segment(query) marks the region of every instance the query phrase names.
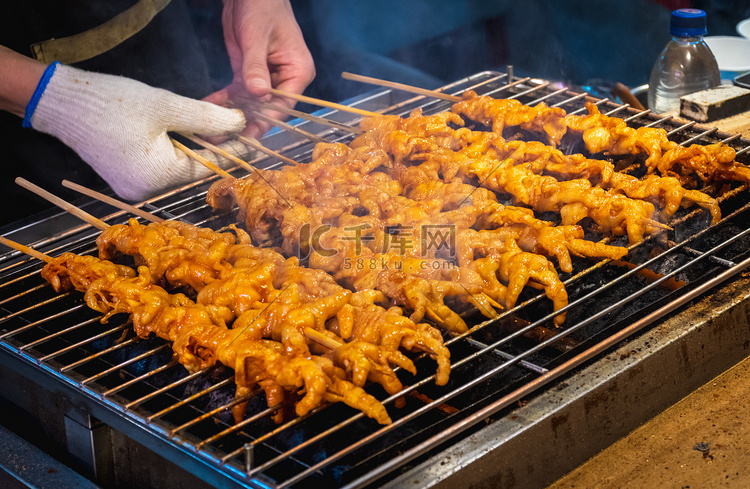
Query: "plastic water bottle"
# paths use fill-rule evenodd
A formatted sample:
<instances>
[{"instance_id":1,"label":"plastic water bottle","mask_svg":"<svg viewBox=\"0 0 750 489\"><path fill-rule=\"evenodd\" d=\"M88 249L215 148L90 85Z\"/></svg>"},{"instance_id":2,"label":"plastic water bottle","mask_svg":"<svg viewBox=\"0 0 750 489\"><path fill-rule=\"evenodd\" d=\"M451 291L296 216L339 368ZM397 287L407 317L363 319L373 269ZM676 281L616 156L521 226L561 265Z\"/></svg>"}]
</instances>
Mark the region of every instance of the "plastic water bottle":
<instances>
[{"instance_id":1,"label":"plastic water bottle","mask_svg":"<svg viewBox=\"0 0 750 489\"><path fill-rule=\"evenodd\" d=\"M721 80L719 67L713 54L703 38L706 33L706 13L698 9L680 9L672 12L670 27L672 39L663 50L656 62L651 73L649 84L648 97L649 108L656 113L679 112L681 96L698 91L718 86Z\"/></svg>"}]
</instances>

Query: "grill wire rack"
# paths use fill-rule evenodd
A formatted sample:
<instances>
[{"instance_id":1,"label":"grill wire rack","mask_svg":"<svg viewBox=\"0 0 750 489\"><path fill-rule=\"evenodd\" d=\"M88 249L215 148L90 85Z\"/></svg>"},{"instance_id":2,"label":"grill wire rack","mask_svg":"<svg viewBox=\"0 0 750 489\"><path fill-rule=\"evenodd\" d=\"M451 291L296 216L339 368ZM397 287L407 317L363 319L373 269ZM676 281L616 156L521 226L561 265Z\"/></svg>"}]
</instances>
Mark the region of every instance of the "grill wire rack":
<instances>
[{"instance_id":1,"label":"grill wire rack","mask_svg":"<svg viewBox=\"0 0 750 489\"><path fill-rule=\"evenodd\" d=\"M712 227L708 212L691 208L681 210L669 224L674 230L650 237L630 250L626 264L575 258L573 274L560 273L570 297L565 325L552 327L553 312L543 295L526 290L516 307L489 321L473 313L465 316L471 332L447 337L453 368L449 384L440 388L434 384L434 363L428 358L417 358L418 376L400 372L406 404L402 409L376 385L366 389L384 402L394 423L384 427L343 405L322 406L306 416L275 425L260 389L235 400L232 370L219 366L191 374L173 360L170 345L161 339L137 339L126 317L115 316L103 325L99 314L87 308L79 292L56 294L39 275L42 264L13 251L0 255L0 352L48 383L60 384L66 393L87 405L99 418L181 464L183 468L213 485L266 488L337 486L358 487L377 485L438 451L443 444L464 437L512 411L514 404L653 323L702 293L742 272L750 263L750 193L744 184L704 189L720 200L723 219ZM583 113L585 101L594 101L603 114L624 118L630 126L664 127L672 140L684 145L723 142L737 150L737 160L747 164L750 141L713 129L598 99L534 78L508 80L507 74L485 71L442 88L446 93L459 94L468 89L499 98L514 98L531 106L541 102L564 108L569 114ZM159 216L218 229L236 221L236 213L216 214L205 203L206 190L217 177L211 177L149 200L142 208ZM42 232L50 227L47 218L19 225L4 235L53 256L66 252L94 254L97 231L87 225L74 224L46 237ZM349 102L358 108L405 116L418 107L427 115L449 109L449 102L380 89ZM360 117L343 111L323 110L315 114L340 124L339 128L297 118L290 124L329 142L350 142ZM296 161L309 162L315 142L292 130L273 130L262 143ZM130 215L95 202L84 206L110 224L125 222ZM232 406L249 399L245 420L237 425L232 421ZM249 162L258 168L277 169L282 163L264 156ZM627 245L627 237L615 238L613 244ZM229 173L240 178L245 172L237 168ZM588 239L601 239L589 231Z\"/></svg>"}]
</instances>

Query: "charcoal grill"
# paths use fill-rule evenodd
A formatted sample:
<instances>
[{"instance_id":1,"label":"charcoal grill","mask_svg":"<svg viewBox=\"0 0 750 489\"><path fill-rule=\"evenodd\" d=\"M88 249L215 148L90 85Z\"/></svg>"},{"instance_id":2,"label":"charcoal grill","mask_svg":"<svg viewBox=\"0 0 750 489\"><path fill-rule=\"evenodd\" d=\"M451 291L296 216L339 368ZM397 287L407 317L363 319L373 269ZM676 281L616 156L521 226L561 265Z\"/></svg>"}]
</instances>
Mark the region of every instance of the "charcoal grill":
<instances>
[{"instance_id":1,"label":"charcoal grill","mask_svg":"<svg viewBox=\"0 0 750 489\"><path fill-rule=\"evenodd\" d=\"M708 189L721 200L723 220L712 227L706 212L685 208L669 224L674 229L634 247L627 258L632 265L576 259L573 274L562 274L570 297L566 323L557 330L552 325L553 314L545 298L526 291L517 307L490 321L469 313L470 333L446 338L452 355L453 372L448 386L434 386L431 359L418 359L419 376L402 375L407 406L399 409L376 385L367 389L385 402L394 423L383 427L342 405L325 406L304 417L275 426L260 390L235 400L232 371L218 366L191 375L172 359L171 347L160 339L138 340L125 319L117 316L104 325L84 304L80 293L55 294L39 275L41 263L11 251L0 256L0 393L31 431L65 448L55 454L103 484L124 487L147 484L169 487L184 484L252 488L410 486L532 487L547 484L702 382L746 356L750 342L748 315L750 293L744 271L750 264L750 193L745 185ZM535 79L515 79L503 73L485 71L442 88L446 93L459 94L467 89L532 105L542 102L580 114L587 100L594 101L603 113L620 117L632 125L667 128L671 139L683 144L723 142L737 149L738 161L747 163L750 141L706 127L644 112ZM53 256L63 252L94 253L97 231L66 216L57 214L7 228L3 234ZM214 176L147 201L143 208L162 217L218 229L235 221L235 214L215 214L205 204L206 191ZM428 114L448 109L448 102L381 88L348 103L361 109L403 115L418 107ZM297 118L291 125L331 142L349 142L359 117L343 111L324 110L315 114L341 124L339 128ZM309 161L314 142L297 131L277 130L264 137L264 144L297 161ZM83 207L111 224L124 222L129 215L92 201ZM236 425L231 420L232 405L249 398L246 420ZM250 163L271 169L283 163L261 156Z\"/></svg>"}]
</instances>

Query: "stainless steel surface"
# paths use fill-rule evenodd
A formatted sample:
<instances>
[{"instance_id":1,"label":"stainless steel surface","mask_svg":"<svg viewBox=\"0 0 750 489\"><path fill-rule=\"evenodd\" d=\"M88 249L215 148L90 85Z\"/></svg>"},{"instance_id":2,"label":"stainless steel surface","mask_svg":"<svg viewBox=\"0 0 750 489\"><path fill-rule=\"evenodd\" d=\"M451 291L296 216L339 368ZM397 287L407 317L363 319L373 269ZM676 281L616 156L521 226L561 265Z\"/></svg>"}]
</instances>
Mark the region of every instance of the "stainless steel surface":
<instances>
[{"instance_id":1,"label":"stainless steel surface","mask_svg":"<svg viewBox=\"0 0 750 489\"><path fill-rule=\"evenodd\" d=\"M63 488L96 489L100 487L80 475L52 457L42 452L22 438L4 427L0 425L0 451L3 455L0 459L0 487L7 489L56 489Z\"/></svg>"},{"instance_id":2,"label":"stainless steel surface","mask_svg":"<svg viewBox=\"0 0 750 489\"><path fill-rule=\"evenodd\" d=\"M66 438L66 448L76 464L82 466L84 471L92 475L95 480L104 481L111 480L112 476L110 472L114 464L114 459L111 447L111 435L110 428L105 424L78 410L72 409L64 418L64 422Z\"/></svg>"},{"instance_id":3,"label":"stainless steel surface","mask_svg":"<svg viewBox=\"0 0 750 489\"><path fill-rule=\"evenodd\" d=\"M342 406L325 407L280 426L272 425L260 391L246 395L251 403L243 423L232 424L230 414L235 401L231 370L216 368L190 375L172 360L170 347L158 339L136 340L123 318L100 324L98 315L88 310L77 293L55 295L37 274L41 265L14 252L0 256L0 366L22 373L51 392L60 392L86 416L93 416L211 485L246 487L309 487L322 484L356 487L404 482L432 485L465 477L460 470L479 463L482 474L499 465L495 458L534 426L513 422L529 407L511 408L520 398L553 396L540 388L565 376L575 379L598 366L599 361L572 377L570 372L593 359L603 357L615 345L655 323L658 330L671 322L662 318L719 284L732 280L748 266L750 217L747 190L726 197L721 206L726 215L720 224L709 228L703 213L686 211L670 224L674 227L673 246L651 256L649 252L664 244L650 238L630 252L636 267L625 271L616 265L576 260L575 273L564 277L572 300L566 308L570 320L552 336L533 342L528 335L548 327L556 313L547 311L543 297L528 294L516 309L488 322L469 317L475 326L470 333L449 337L454 369L451 382L444 388L435 387L430 359L421 358L418 378L404 378L407 407L397 410L392 405L396 397L381 396L395 422L383 428ZM542 101L574 113L583 112L586 97L540 80L518 79L504 85L504 74L481 73L446 87L447 94L471 89L501 97L513 97L532 105ZM162 217L218 228L233 221L235 215L215 215L204 204L206 190L215 177L150 200L144 207ZM83 225L63 226L51 236L44 234L51 220L66 219L59 216L20 225L6 235L53 255L63 252L94 253L95 230ZM745 159L750 142L693 124L683 124L599 99L601 111L626 119L630 124L665 127L676 140L688 143L726 141ZM381 90L351 102L361 108L403 115L418 107L429 113L449 108L449 103ZM264 144L297 161L308 161L313 144L294 132L278 131L265 138ZM296 127L330 141L349 141L352 133L314 122L294 121ZM127 216L102 204L90 208L107 223L122 222ZM358 118L336 110L317 114L352 126ZM639 275L643 269L657 270L664 278L648 283ZM545 419L573 406L576 396L538 418ZM686 283L676 293L662 287L672 277ZM608 362L613 371L627 371L629 360ZM270 169L281 164L261 157L251 163ZM700 328L693 322L671 328ZM487 441L490 434L507 444ZM591 392L602 387L591 381ZM684 385L694 379L683 375Z\"/></svg>"}]
</instances>

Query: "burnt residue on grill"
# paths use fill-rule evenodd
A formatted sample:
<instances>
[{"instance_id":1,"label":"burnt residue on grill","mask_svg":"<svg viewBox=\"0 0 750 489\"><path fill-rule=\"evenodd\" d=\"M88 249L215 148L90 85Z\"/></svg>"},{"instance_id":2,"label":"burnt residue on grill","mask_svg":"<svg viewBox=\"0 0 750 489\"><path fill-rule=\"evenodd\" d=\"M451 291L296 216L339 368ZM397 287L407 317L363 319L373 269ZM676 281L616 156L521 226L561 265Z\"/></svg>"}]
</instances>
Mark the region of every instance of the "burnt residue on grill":
<instances>
[{"instance_id":1,"label":"burnt residue on grill","mask_svg":"<svg viewBox=\"0 0 750 489\"><path fill-rule=\"evenodd\" d=\"M102 324L100 314L87 309L79 293L55 294L39 276L40 263L11 254L0 256L0 348L25 361L44 368L50 377L75 386L76 403L90 403L118 414L124 428L134 422L154 446L195 455L197 461L185 468L199 475L207 470L228 485L307 487L373 484L407 469L447 445L512 412L518 400L491 408L566 361L746 258L750 249L750 192L722 182L706 190L714 196L727 195L721 202L723 221L711 227L708 213L693 208L681 209L669 224L671 229L649 237L619 262L599 262L573 257L574 273L560 273L571 300L564 326L553 326L551 304L539 291L527 287L513 311L503 311L492 321L469 309L461 314L471 327L469 334L446 336L454 367L448 385L438 388L429 374L436 365L427 355L415 356L419 375L396 372L405 387L402 409L377 385L366 389L385 403L394 423L383 428L341 403L313 410L312 414L277 425L272 421L274 411L288 406L267 407L261 389L236 401L232 370L219 365L191 374L173 360L170 346L159 339L137 339L125 317L116 316ZM444 88L450 94L470 89L500 98L512 97L532 106L542 101L564 108L568 113L583 111L587 97L531 79L508 87L505 74L481 73ZM750 164L750 141L595 99L601 112L626 119L632 127L652 125L669 130L672 141L708 144L724 140L739 152L737 161ZM210 179L152 200L146 208L160 217L221 229L236 221L236 212L216 215L204 202ZM449 109L448 102L379 90L355 103L365 109L382 109L391 114L406 115L417 107L427 114ZM54 255L66 251L95 254L95 232L86 228L60 236L39 238L40 249ZM264 144L297 161L310 161L313 144L297 134L278 131L264 137ZM349 142L351 134L308 121L295 121L299 127L333 142ZM611 160L617 167L639 177L644 174L643 157L590 155ZM560 148L566 153L587 153L579 138L565 137ZM354 126L359 117L339 111L323 111L325 117ZM236 424L232 415L236 405L247 400L244 422ZM281 164L264 156L251 162L257 168L275 168ZM602 240L590 222L582 222L588 240ZM541 139L536 133L507 133L508 138ZM466 421L486 409L488 413L479 424ZM627 246L627 237L613 237L609 243ZM559 215L544 214L537 217L557 223ZM122 222L127 216L114 213L111 222Z\"/></svg>"}]
</instances>

